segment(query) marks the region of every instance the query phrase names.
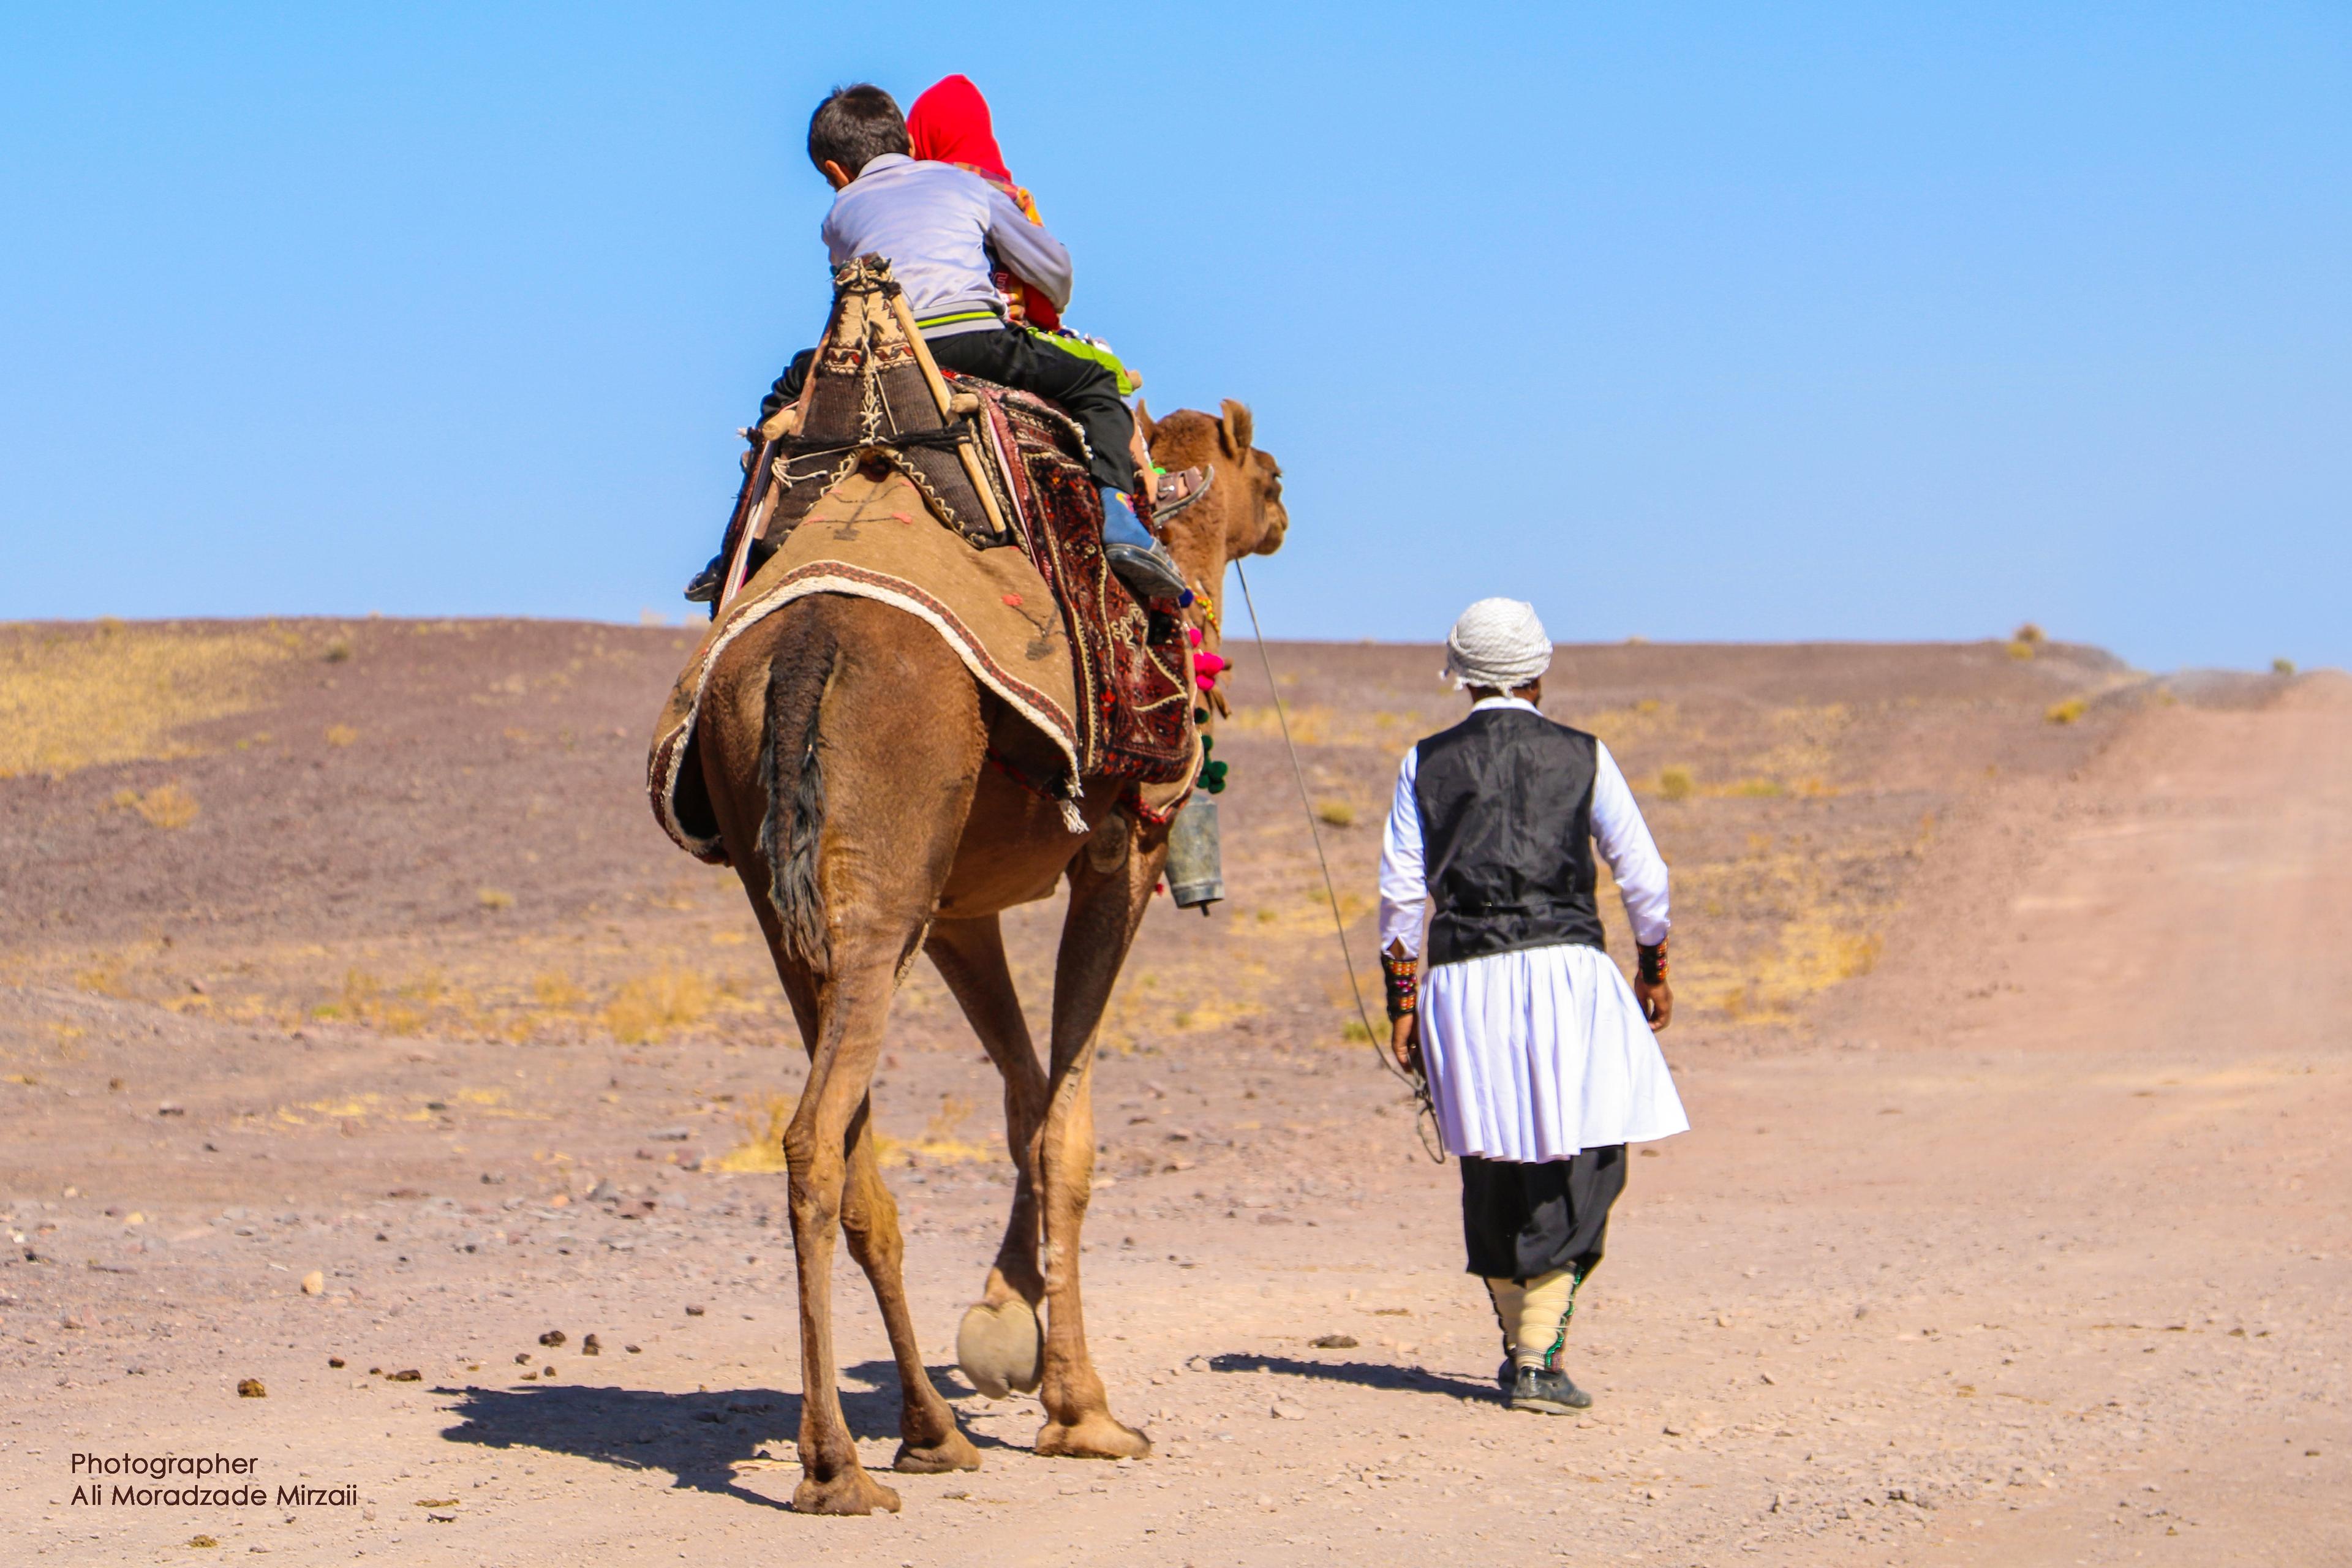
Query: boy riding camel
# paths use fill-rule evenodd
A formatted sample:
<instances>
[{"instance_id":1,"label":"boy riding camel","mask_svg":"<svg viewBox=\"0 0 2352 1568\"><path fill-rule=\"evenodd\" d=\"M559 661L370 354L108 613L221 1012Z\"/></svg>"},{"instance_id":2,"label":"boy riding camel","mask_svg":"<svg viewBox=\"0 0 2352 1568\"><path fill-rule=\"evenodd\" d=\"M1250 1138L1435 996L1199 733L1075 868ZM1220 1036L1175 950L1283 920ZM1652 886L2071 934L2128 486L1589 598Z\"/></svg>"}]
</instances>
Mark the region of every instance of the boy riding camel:
<instances>
[{"instance_id":1,"label":"boy riding camel","mask_svg":"<svg viewBox=\"0 0 2352 1568\"><path fill-rule=\"evenodd\" d=\"M914 160L907 124L894 99L877 86L860 84L836 89L814 110L808 132L808 157L837 194L822 228L831 265L875 253L888 260L931 356L942 370L970 374L1047 398L1064 408L1084 431L1105 512L1104 544L1113 570L1140 598L1177 599L1188 586L1166 550L1141 524L1127 497L1139 484L1154 482L1113 369L1006 321L1007 302L994 278L1000 264L1059 309L1069 301L1073 270L1068 251L995 183L951 163ZM1155 479L1156 516L1163 521L1198 498L1207 482L1197 468ZM814 350L796 354L762 406L762 419L798 397L814 359ZM726 564L716 559L687 589L690 600L715 598Z\"/></svg>"},{"instance_id":2,"label":"boy riding camel","mask_svg":"<svg viewBox=\"0 0 2352 1568\"><path fill-rule=\"evenodd\" d=\"M1626 1183L1626 1145L1686 1131L1688 1122L1654 1034L1668 1026L1668 874L1621 770L1599 739L1546 719L1538 708L1553 647L1531 605L1491 597L1465 610L1448 637L1446 671L1473 700L1464 721L1421 742L1401 764L1380 865L1380 931L1393 1050L1401 1066L1423 1063L1444 1146L1460 1160L1468 1271L1483 1278L1504 1337L1501 1390L1513 1409L1564 1415L1591 1404L1561 1365L1577 1289L1601 1260L1610 1211ZM1595 895L1595 847L1612 870L1638 951L1632 986L1607 956Z\"/></svg>"}]
</instances>

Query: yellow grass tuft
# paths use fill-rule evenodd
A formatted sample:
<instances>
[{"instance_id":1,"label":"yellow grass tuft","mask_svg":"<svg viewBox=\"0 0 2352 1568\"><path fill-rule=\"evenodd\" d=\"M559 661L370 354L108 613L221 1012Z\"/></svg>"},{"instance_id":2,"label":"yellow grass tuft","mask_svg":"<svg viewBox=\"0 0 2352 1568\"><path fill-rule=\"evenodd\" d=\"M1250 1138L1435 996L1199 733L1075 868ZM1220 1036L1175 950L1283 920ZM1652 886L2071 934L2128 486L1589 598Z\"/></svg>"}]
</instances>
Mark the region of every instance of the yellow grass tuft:
<instances>
[{"instance_id":1,"label":"yellow grass tuft","mask_svg":"<svg viewBox=\"0 0 2352 1568\"><path fill-rule=\"evenodd\" d=\"M289 655L279 640L262 632L189 632L166 626L131 627L113 620L89 630L0 626L0 778L28 773L64 773L96 764L191 756L198 750L174 734L186 726L246 711L261 700L264 668Z\"/></svg>"},{"instance_id":2,"label":"yellow grass tuft","mask_svg":"<svg viewBox=\"0 0 2352 1568\"><path fill-rule=\"evenodd\" d=\"M1784 785L1778 780L1767 777L1749 777L1724 786L1715 792L1725 795L1750 798L1777 798L1787 793Z\"/></svg>"},{"instance_id":3,"label":"yellow grass tuft","mask_svg":"<svg viewBox=\"0 0 2352 1568\"><path fill-rule=\"evenodd\" d=\"M604 1023L618 1041L626 1044L642 1044L656 1040L668 1031L699 1023L711 1011L716 998L711 984L698 973L671 967L626 982L603 1013Z\"/></svg>"},{"instance_id":4,"label":"yellow grass tuft","mask_svg":"<svg viewBox=\"0 0 2352 1568\"><path fill-rule=\"evenodd\" d=\"M1325 825L1337 828L1351 827L1357 818L1353 805L1344 801L1326 800L1317 804L1315 810L1317 820Z\"/></svg>"},{"instance_id":5,"label":"yellow grass tuft","mask_svg":"<svg viewBox=\"0 0 2352 1568\"><path fill-rule=\"evenodd\" d=\"M512 908L516 901L514 895L503 889L484 886L477 890L478 902L486 910L501 910Z\"/></svg>"},{"instance_id":6,"label":"yellow grass tuft","mask_svg":"<svg viewBox=\"0 0 2352 1568\"><path fill-rule=\"evenodd\" d=\"M2079 696L2066 699L2052 705L2045 710L2044 717L2049 723L2065 725L2077 721L2087 710L2087 700Z\"/></svg>"},{"instance_id":7,"label":"yellow grass tuft","mask_svg":"<svg viewBox=\"0 0 2352 1568\"><path fill-rule=\"evenodd\" d=\"M780 1094L769 1094L760 1109L740 1114L737 1120L745 1135L742 1142L715 1161L706 1162L709 1169L748 1173L779 1173L788 1169L782 1141L794 1108L792 1100Z\"/></svg>"},{"instance_id":8,"label":"yellow grass tuft","mask_svg":"<svg viewBox=\"0 0 2352 1568\"><path fill-rule=\"evenodd\" d=\"M359 738L359 731L346 724L337 723L327 727L324 731L324 739L329 745L339 748L349 747Z\"/></svg>"},{"instance_id":9,"label":"yellow grass tuft","mask_svg":"<svg viewBox=\"0 0 2352 1568\"><path fill-rule=\"evenodd\" d=\"M1696 779L1691 770L1684 766L1672 765L1660 769L1656 787L1658 795L1666 801L1678 802L1689 799L1696 791Z\"/></svg>"},{"instance_id":10,"label":"yellow grass tuft","mask_svg":"<svg viewBox=\"0 0 2352 1568\"><path fill-rule=\"evenodd\" d=\"M200 815L200 806L194 797L176 783L169 783L143 794L128 789L118 792L111 800L115 807L134 812L151 826L168 831L185 827Z\"/></svg>"},{"instance_id":11,"label":"yellow grass tuft","mask_svg":"<svg viewBox=\"0 0 2352 1568\"><path fill-rule=\"evenodd\" d=\"M555 971L545 971L534 977L532 984L533 999L542 1007L556 1010L576 1008L584 999L584 993L568 976Z\"/></svg>"},{"instance_id":12,"label":"yellow grass tuft","mask_svg":"<svg viewBox=\"0 0 2352 1568\"><path fill-rule=\"evenodd\" d=\"M2297 673L2297 664L2291 658L2281 657L2273 659L2271 666L2272 671L2276 675L2291 677Z\"/></svg>"}]
</instances>

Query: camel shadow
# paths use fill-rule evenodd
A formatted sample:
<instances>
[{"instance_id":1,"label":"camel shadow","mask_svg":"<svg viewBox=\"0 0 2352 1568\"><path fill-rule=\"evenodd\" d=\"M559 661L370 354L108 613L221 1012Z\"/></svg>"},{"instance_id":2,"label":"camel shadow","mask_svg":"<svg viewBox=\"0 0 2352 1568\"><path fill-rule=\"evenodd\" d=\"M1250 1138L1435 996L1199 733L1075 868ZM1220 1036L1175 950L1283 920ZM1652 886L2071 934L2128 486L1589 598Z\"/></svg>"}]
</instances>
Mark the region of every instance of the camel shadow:
<instances>
[{"instance_id":1,"label":"camel shadow","mask_svg":"<svg viewBox=\"0 0 2352 1568\"><path fill-rule=\"evenodd\" d=\"M1210 1370L1222 1373L1266 1373L1347 1384L1383 1391L1434 1394L1460 1399L1494 1403L1499 1397L1494 1383L1471 1381L1419 1368L1353 1361L1311 1362L1286 1356L1225 1352L1207 1358Z\"/></svg>"},{"instance_id":2,"label":"camel shadow","mask_svg":"<svg viewBox=\"0 0 2352 1568\"><path fill-rule=\"evenodd\" d=\"M552 1384L514 1387L444 1387L435 1392L455 1397L457 1421L441 1433L451 1443L572 1455L623 1468L667 1470L676 1477L674 1484L778 1510L788 1504L741 1485L735 1468L771 1446L789 1462L798 1433L803 1400L798 1394L755 1387L684 1394L607 1385ZM871 1361L842 1368L842 1406L853 1437L892 1440L898 1436L901 1398L894 1363ZM1001 1441L967 1430L976 1447L1003 1447ZM941 1367L929 1369L944 1392L953 1390Z\"/></svg>"}]
</instances>

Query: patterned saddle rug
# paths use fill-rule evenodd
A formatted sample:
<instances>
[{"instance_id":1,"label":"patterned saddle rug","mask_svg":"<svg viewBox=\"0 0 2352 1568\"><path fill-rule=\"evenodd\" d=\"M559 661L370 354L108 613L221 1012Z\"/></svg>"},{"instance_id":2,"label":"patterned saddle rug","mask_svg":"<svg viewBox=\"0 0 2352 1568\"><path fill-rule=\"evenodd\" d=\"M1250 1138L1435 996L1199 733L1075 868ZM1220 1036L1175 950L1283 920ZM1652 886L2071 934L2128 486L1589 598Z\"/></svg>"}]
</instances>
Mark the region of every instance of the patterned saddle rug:
<instances>
[{"instance_id":1,"label":"patterned saddle rug","mask_svg":"<svg viewBox=\"0 0 2352 1568\"><path fill-rule=\"evenodd\" d=\"M1144 784L1167 784L1187 776L1194 763L1193 687L1189 640L1178 617L1140 605L1111 569L1102 545L1102 503L1087 466L1086 442L1077 426L1058 409L1034 395L971 378L956 378L950 384L977 392L988 426L995 473L1006 481L1012 529L1022 550L1045 584L1065 620L1076 688L1079 761L1083 776Z\"/></svg>"}]
</instances>

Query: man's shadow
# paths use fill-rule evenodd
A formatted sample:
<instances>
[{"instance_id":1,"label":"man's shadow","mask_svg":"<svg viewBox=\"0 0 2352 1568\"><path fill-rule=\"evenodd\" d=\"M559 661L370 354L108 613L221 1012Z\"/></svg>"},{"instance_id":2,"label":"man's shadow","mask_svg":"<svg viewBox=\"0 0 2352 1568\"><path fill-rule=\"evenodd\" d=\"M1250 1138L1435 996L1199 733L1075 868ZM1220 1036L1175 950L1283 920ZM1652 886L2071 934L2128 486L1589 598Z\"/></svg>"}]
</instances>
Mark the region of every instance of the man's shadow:
<instances>
[{"instance_id":1,"label":"man's shadow","mask_svg":"<svg viewBox=\"0 0 2352 1568\"><path fill-rule=\"evenodd\" d=\"M1352 1361L1313 1362L1280 1355L1246 1354L1228 1352L1206 1358L1211 1370L1222 1373L1268 1373L1349 1384L1388 1392L1426 1393L1491 1403L1499 1397L1494 1383L1475 1383L1419 1368Z\"/></svg>"},{"instance_id":2,"label":"man's shadow","mask_svg":"<svg viewBox=\"0 0 2352 1568\"><path fill-rule=\"evenodd\" d=\"M738 1389L687 1394L614 1386L554 1384L503 1388L471 1386L436 1390L457 1397L457 1422L441 1434L447 1440L494 1448L523 1448L573 1455L621 1468L669 1470L676 1484L780 1510L788 1505L740 1485L734 1468L772 1443L789 1457L799 1432L802 1395L771 1389ZM842 1368L841 1401L849 1430L857 1439L898 1437L901 1399L894 1362L871 1361ZM956 1391L941 1367L929 1369L944 1393ZM1003 1447L1000 1440L966 1430L977 1447Z\"/></svg>"}]
</instances>

